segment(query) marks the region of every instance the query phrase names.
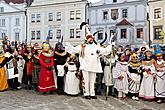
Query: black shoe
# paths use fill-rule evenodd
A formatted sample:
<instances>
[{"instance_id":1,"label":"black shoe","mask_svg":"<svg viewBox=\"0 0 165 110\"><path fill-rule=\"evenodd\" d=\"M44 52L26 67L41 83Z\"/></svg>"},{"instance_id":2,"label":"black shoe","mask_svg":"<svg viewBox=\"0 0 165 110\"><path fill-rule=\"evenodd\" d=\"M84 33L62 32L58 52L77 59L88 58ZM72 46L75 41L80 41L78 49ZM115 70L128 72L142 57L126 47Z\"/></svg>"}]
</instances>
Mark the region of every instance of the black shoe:
<instances>
[{"instance_id":1,"label":"black shoe","mask_svg":"<svg viewBox=\"0 0 165 110\"><path fill-rule=\"evenodd\" d=\"M89 96L85 96L85 99L91 99L91 97Z\"/></svg>"},{"instance_id":2,"label":"black shoe","mask_svg":"<svg viewBox=\"0 0 165 110\"><path fill-rule=\"evenodd\" d=\"M97 96L90 96L91 99L97 99Z\"/></svg>"},{"instance_id":3,"label":"black shoe","mask_svg":"<svg viewBox=\"0 0 165 110\"><path fill-rule=\"evenodd\" d=\"M46 95L46 92L41 93L44 95Z\"/></svg>"},{"instance_id":4,"label":"black shoe","mask_svg":"<svg viewBox=\"0 0 165 110\"><path fill-rule=\"evenodd\" d=\"M101 92L97 92L96 95L102 95Z\"/></svg>"},{"instance_id":5,"label":"black shoe","mask_svg":"<svg viewBox=\"0 0 165 110\"><path fill-rule=\"evenodd\" d=\"M52 92L51 90L49 94L53 94L53 90Z\"/></svg>"}]
</instances>

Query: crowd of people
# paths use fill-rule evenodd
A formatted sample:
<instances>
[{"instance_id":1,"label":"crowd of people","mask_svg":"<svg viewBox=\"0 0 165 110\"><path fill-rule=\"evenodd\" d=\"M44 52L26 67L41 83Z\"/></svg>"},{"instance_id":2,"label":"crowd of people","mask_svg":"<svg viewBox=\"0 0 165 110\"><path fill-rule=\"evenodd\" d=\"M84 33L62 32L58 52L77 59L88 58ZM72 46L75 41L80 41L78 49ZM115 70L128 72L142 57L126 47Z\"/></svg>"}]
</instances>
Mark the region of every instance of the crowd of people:
<instances>
[{"instance_id":1,"label":"crowd of people","mask_svg":"<svg viewBox=\"0 0 165 110\"><path fill-rule=\"evenodd\" d=\"M0 45L0 91L25 89L32 90L41 93L45 95L49 93L50 94L56 92L60 95L68 94L69 95L76 95L83 94L86 99L97 99L97 95L101 95L105 94L106 86L110 87L109 88L109 95L115 96L122 100L129 96L134 100L138 101L140 97L141 98L148 101L155 100L159 103L165 102L165 67L164 54L165 50L158 45L154 46L156 47L149 48L146 43L139 48L132 48L129 46L124 47L122 46L117 46L113 43L111 43L107 46L99 45L94 43L94 37L91 35L86 35L86 42L81 44L77 46L73 46L69 43L66 43L63 47L63 38L55 44L55 49L51 47L48 41L43 42L40 47L38 43L35 43L33 46L24 44L12 46L9 40L1 40Z\"/></svg>"}]
</instances>

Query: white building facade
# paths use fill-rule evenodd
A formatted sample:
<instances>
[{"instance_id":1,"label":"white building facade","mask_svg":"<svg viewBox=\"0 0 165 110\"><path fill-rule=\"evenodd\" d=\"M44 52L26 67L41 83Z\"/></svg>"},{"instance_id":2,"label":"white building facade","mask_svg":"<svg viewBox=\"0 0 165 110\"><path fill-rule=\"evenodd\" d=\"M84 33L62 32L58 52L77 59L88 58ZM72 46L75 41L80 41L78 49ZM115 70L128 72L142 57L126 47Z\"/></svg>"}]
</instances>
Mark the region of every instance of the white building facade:
<instances>
[{"instance_id":1,"label":"white building facade","mask_svg":"<svg viewBox=\"0 0 165 110\"><path fill-rule=\"evenodd\" d=\"M163 43L164 45L165 41L162 40L162 36L163 36L162 32L165 32L165 1L163 0L149 0L148 4L149 4L148 12L149 14L149 19L150 23L149 21L150 26L149 24L150 34L150 39L152 44L161 44Z\"/></svg>"},{"instance_id":2,"label":"white building facade","mask_svg":"<svg viewBox=\"0 0 165 110\"><path fill-rule=\"evenodd\" d=\"M109 37L115 34L115 41L117 45L121 45L126 46L124 45L140 46L143 42L144 41L148 42L147 20L147 4L146 0L102 0L102 1L90 5L88 10L88 14L89 22L91 26L91 31L93 32L100 31L98 35L97 37L96 35L96 40L99 40L97 41L104 39L104 35L105 31L107 33ZM108 44L109 40L109 38L107 41Z\"/></svg>"},{"instance_id":3,"label":"white building facade","mask_svg":"<svg viewBox=\"0 0 165 110\"><path fill-rule=\"evenodd\" d=\"M30 7L27 7L28 23L28 42L34 43L36 42L41 43L47 39L49 36L49 40L50 44L54 46L56 42L58 42L61 37L63 36L65 43L65 41L73 43L75 45L79 44L84 38L84 32L80 30L80 25L82 21L85 21L86 13L86 5L87 1L85 0L48 0L46 3L45 0L34 0L34 1Z\"/></svg>"},{"instance_id":4,"label":"white building facade","mask_svg":"<svg viewBox=\"0 0 165 110\"><path fill-rule=\"evenodd\" d=\"M24 3L20 4L16 4L10 3L9 4L2 0L0 2L0 38L5 38L3 37L8 36L9 40L12 41L25 42L26 36L26 22L25 11L24 7L27 5Z\"/></svg>"}]
</instances>

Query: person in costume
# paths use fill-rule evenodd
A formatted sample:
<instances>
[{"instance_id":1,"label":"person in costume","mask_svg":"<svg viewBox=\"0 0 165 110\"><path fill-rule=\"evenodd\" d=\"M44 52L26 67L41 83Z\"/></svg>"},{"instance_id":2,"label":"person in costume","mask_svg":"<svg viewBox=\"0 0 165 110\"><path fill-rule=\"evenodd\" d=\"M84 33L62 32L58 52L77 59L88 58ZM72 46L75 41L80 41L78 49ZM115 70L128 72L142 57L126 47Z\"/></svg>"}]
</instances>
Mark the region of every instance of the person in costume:
<instances>
[{"instance_id":1,"label":"person in costume","mask_svg":"<svg viewBox=\"0 0 165 110\"><path fill-rule=\"evenodd\" d=\"M165 65L164 67L165 61L163 59L163 54L162 56L161 50L158 49L155 53L156 55L155 54L156 58L155 66L156 70L156 76L155 91L155 97L157 98L157 102L160 103L162 103L165 98L165 71L164 73L165 69Z\"/></svg>"},{"instance_id":2,"label":"person in costume","mask_svg":"<svg viewBox=\"0 0 165 110\"><path fill-rule=\"evenodd\" d=\"M7 52L8 53L4 54L3 45L2 41L0 41L0 92L4 91L8 89L8 85L6 73L5 67L6 63L12 59L14 57L12 56L11 55L11 54Z\"/></svg>"},{"instance_id":3,"label":"person in costume","mask_svg":"<svg viewBox=\"0 0 165 110\"><path fill-rule=\"evenodd\" d=\"M114 44L112 47L112 53L108 55L103 57L104 64L105 64L104 68L104 72L103 81L104 82L106 86L110 86L109 95L114 95L114 86L113 88L114 84L113 73L112 72L113 68L115 68L117 60L118 60L117 52ZM111 62L111 66L110 68L110 64ZM111 74L110 72L111 70Z\"/></svg>"},{"instance_id":4,"label":"person in costume","mask_svg":"<svg viewBox=\"0 0 165 110\"><path fill-rule=\"evenodd\" d=\"M63 95L64 93L64 74L65 76L64 67L66 62L68 57L69 57L69 53L65 51L65 49L62 43L63 43L63 36L60 43L59 41L55 46L54 59L55 64L54 62L55 72L57 76L57 85L58 89L57 87L57 92L59 95Z\"/></svg>"},{"instance_id":5,"label":"person in costume","mask_svg":"<svg viewBox=\"0 0 165 110\"><path fill-rule=\"evenodd\" d=\"M51 48L49 42L43 42L42 45L42 51L39 56L39 60L41 65L40 76L39 82L38 91L44 94L47 94L45 93L50 92L50 94L54 93L52 92L56 90L54 79L53 72L54 61L53 54L51 50Z\"/></svg>"},{"instance_id":6,"label":"person in costume","mask_svg":"<svg viewBox=\"0 0 165 110\"><path fill-rule=\"evenodd\" d=\"M152 57L152 51L149 49L147 49L144 54L145 54L145 58L142 62L143 70L143 76L141 86L140 85L139 97L144 98L146 100L150 100L154 99L154 84L155 70L154 63L155 61Z\"/></svg>"},{"instance_id":7,"label":"person in costume","mask_svg":"<svg viewBox=\"0 0 165 110\"><path fill-rule=\"evenodd\" d=\"M24 53L23 57L25 61L24 72L23 71L22 83L24 84L25 88L30 90L31 88L32 90L32 73L33 69L32 56L32 48L30 44L28 45L27 46Z\"/></svg>"},{"instance_id":8,"label":"person in costume","mask_svg":"<svg viewBox=\"0 0 165 110\"><path fill-rule=\"evenodd\" d=\"M13 61L14 69L14 86L13 84L14 88L15 89L17 89L15 90L20 89L20 84L18 80L19 76L18 69L18 53L15 49Z\"/></svg>"},{"instance_id":9,"label":"person in costume","mask_svg":"<svg viewBox=\"0 0 165 110\"><path fill-rule=\"evenodd\" d=\"M15 89L14 86L14 80L15 76L14 71L14 57L13 59L6 63L7 77L9 89L11 90ZM13 51L12 49L11 51ZM8 50L7 49L7 51L8 51ZM12 54L12 53L11 52L11 54Z\"/></svg>"},{"instance_id":10,"label":"person in costume","mask_svg":"<svg viewBox=\"0 0 165 110\"><path fill-rule=\"evenodd\" d=\"M37 91L38 91L38 87L39 79L40 75L39 77L40 73L40 70L41 68L39 60L39 55L41 51L41 48L40 48L38 43L35 43L34 46L34 54L32 56L33 69L32 74L32 85L34 90Z\"/></svg>"},{"instance_id":11,"label":"person in costume","mask_svg":"<svg viewBox=\"0 0 165 110\"><path fill-rule=\"evenodd\" d=\"M71 45L71 44L67 42L66 45L66 51L72 54L75 53L79 53L80 55L79 59L80 63L80 70L82 70L85 86L85 90L84 95L86 99L95 99L98 97L96 97L94 88L95 88L96 73L101 73L103 72L100 61L100 55L108 55L112 50L112 45L109 45L105 48L99 46L94 43L94 38L92 34L90 33L89 29L89 25L85 23L86 25L86 42L82 44L75 47Z\"/></svg>"},{"instance_id":12,"label":"person in costume","mask_svg":"<svg viewBox=\"0 0 165 110\"><path fill-rule=\"evenodd\" d=\"M128 77L127 77L129 72L128 71L128 64L125 60L125 56L126 55L123 54L119 55L119 62L117 62L116 66L113 70L113 78L115 79L114 84L114 88L116 88L118 92L118 98L121 99L125 99L126 97L127 92L128 94Z\"/></svg>"},{"instance_id":13,"label":"person in costume","mask_svg":"<svg viewBox=\"0 0 165 110\"><path fill-rule=\"evenodd\" d=\"M133 53L131 56L131 59L129 63L128 69L130 74L129 75L129 91L131 94L133 100L139 100L138 96L139 94L140 87L140 83L142 76L141 78L142 74L142 70L141 61L140 63L138 59L138 55L137 53Z\"/></svg>"},{"instance_id":14,"label":"person in costume","mask_svg":"<svg viewBox=\"0 0 165 110\"><path fill-rule=\"evenodd\" d=\"M66 65L65 64L66 68L65 70L66 72L65 81L64 92L70 95L78 95L80 93L80 89L79 84L80 86L79 73L79 69L80 65L76 56L77 55L71 54L69 58Z\"/></svg>"},{"instance_id":15,"label":"person in costume","mask_svg":"<svg viewBox=\"0 0 165 110\"><path fill-rule=\"evenodd\" d=\"M125 61L128 62L129 62L131 54L131 49L129 48L125 48L124 52L125 54Z\"/></svg>"},{"instance_id":16,"label":"person in costume","mask_svg":"<svg viewBox=\"0 0 165 110\"><path fill-rule=\"evenodd\" d=\"M21 85L22 85L22 82L23 70L25 63L25 61L22 56L22 47L18 47L18 54L17 59L18 57L17 61L18 59L17 63L18 73L19 74L18 81L20 84ZM21 87L22 86L20 86L20 87Z\"/></svg>"}]
</instances>

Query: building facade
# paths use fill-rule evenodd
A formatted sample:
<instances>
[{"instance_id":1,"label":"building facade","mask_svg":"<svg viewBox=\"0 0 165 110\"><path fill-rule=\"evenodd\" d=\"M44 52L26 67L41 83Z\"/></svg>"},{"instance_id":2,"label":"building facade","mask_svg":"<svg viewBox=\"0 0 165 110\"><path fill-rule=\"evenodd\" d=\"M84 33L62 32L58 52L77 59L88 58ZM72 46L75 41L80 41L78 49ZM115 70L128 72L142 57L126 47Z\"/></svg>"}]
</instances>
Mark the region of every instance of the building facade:
<instances>
[{"instance_id":1,"label":"building facade","mask_svg":"<svg viewBox=\"0 0 165 110\"><path fill-rule=\"evenodd\" d=\"M49 40L50 44L54 46L56 42L58 42L63 35L64 41L65 43L65 41L73 43L75 45L79 44L84 38L84 32L80 30L80 25L82 21L85 21L86 13L86 5L87 1L85 0L48 0L46 3L45 0L34 0L34 1L30 7L27 7L28 23L28 42L34 43L36 42L41 43L49 38Z\"/></svg>"},{"instance_id":2,"label":"building facade","mask_svg":"<svg viewBox=\"0 0 165 110\"><path fill-rule=\"evenodd\" d=\"M91 4L90 5L88 11L88 16L89 22L91 26L91 31L93 32L100 31L96 37L96 41L97 39L98 41L104 39L105 34L104 36L105 31L107 33L109 37L107 41L108 44L110 37L110 36L115 35L115 38L114 38L117 45L121 45L126 46L124 45L140 46L144 41L148 42L147 22L147 1L145 0L103 0L97 3Z\"/></svg>"},{"instance_id":3,"label":"building facade","mask_svg":"<svg viewBox=\"0 0 165 110\"><path fill-rule=\"evenodd\" d=\"M9 4L5 1L4 0L0 0L0 38L4 38L5 36L9 36L8 37L10 41L14 41L25 42L26 36L25 38L26 34L26 22L25 11L24 7L26 6L26 3L22 3L22 1L20 5L20 3L15 3L15 4L11 2Z\"/></svg>"},{"instance_id":4,"label":"building facade","mask_svg":"<svg viewBox=\"0 0 165 110\"><path fill-rule=\"evenodd\" d=\"M148 3L149 6L148 11L149 15L147 16L149 16L149 20L150 26L149 24L150 34L151 44L158 44L165 43L165 42L162 42L162 32L164 32L165 30L165 1L163 0L149 0Z\"/></svg>"}]
</instances>

